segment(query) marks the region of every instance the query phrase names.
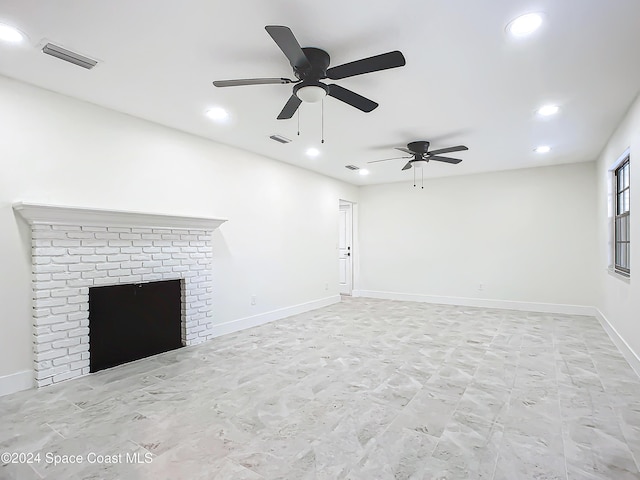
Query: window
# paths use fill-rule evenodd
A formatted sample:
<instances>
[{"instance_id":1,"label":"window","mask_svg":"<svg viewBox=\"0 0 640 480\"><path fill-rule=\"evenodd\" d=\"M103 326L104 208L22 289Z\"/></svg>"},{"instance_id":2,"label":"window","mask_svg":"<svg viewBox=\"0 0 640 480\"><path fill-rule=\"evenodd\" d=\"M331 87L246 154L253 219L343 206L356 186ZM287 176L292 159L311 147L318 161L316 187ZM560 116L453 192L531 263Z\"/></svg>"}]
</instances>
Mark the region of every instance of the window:
<instances>
[{"instance_id":1,"label":"window","mask_svg":"<svg viewBox=\"0 0 640 480\"><path fill-rule=\"evenodd\" d=\"M615 204L614 209L614 270L618 273L628 276L630 275L630 160L628 155L615 169L613 178L614 182L614 190L615 194L614 199Z\"/></svg>"}]
</instances>

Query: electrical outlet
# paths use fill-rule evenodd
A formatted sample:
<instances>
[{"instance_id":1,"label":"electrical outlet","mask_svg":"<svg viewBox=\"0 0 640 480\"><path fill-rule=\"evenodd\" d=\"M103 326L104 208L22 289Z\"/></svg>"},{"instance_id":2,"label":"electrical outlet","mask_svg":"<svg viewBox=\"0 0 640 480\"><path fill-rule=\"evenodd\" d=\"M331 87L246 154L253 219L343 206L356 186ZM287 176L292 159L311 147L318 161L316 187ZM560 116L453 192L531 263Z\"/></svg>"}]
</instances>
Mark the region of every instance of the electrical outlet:
<instances>
[{"instance_id":1,"label":"electrical outlet","mask_svg":"<svg viewBox=\"0 0 640 480\"><path fill-rule=\"evenodd\" d=\"M478 291L483 291L485 287L484 283L479 283L478 286Z\"/></svg>"},{"instance_id":2,"label":"electrical outlet","mask_svg":"<svg viewBox=\"0 0 640 480\"><path fill-rule=\"evenodd\" d=\"M250 299L251 305L256 305L256 295L251 295L251 301Z\"/></svg>"}]
</instances>

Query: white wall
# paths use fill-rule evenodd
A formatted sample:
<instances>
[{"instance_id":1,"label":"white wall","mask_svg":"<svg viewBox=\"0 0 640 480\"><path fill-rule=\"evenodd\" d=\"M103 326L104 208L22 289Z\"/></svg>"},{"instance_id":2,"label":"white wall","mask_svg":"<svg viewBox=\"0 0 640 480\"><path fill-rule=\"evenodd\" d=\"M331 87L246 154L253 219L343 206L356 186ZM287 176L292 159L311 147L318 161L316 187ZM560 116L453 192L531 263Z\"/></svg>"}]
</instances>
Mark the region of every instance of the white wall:
<instances>
[{"instance_id":1,"label":"white wall","mask_svg":"<svg viewBox=\"0 0 640 480\"><path fill-rule=\"evenodd\" d=\"M361 187L359 209L360 216L361 282L359 289L366 291L462 298L588 306L593 305L596 289L595 162L426 180L423 189L404 183ZM480 282L485 288L478 290Z\"/></svg>"},{"instance_id":2,"label":"white wall","mask_svg":"<svg viewBox=\"0 0 640 480\"><path fill-rule=\"evenodd\" d=\"M640 97L638 97L602 152L597 163L598 205L598 256L597 275L600 285L599 308L606 319L624 340L634 353L636 358L640 356L640 149ZM609 251L608 208L608 171L627 148L630 148L631 200L630 216L631 228L630 232L631 244L631 281L626 281L608 273ZM631 364L638 368L638 362Z\"/></svg>"},{"instance_id":3,"label":"white wall","mask_svg":"<svg viewBox=\"0 0 640 480\"><path fill-rule=\"evenodd\" d=\"M216 323L224 323L338 295L338 275L336 245L338 233L338 199L357 200L357 188L311 172L40 89L0 76L0 250L2 270L0 277L0 377L32 369L30 230L24 221L14 215L11 204L17 200L101 208L228 218L228 222L214 233L214 315ZM258 305L250 306L250 296L256 294Z\"/></svg>"}]
</instances>

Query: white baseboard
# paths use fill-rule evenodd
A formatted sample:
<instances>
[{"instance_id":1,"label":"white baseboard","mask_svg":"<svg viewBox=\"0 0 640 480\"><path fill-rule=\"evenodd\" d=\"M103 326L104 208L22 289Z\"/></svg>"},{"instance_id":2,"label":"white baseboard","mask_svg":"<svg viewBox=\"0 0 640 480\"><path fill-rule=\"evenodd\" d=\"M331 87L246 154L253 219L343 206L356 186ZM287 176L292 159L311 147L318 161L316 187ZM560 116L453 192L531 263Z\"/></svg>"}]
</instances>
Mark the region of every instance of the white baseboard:
<instances>
[{"instance_id":1,"label":"white baseboard","mask_svg":"<svg viewBox=\"0 0 640 480\"><path fill-rule=\"evenodd\" d=\"M393 292L387 292L364 290L353 290L353 297L364 297L395 300L420 302L450 305L503 309L545 313L553 313L588 316L597 316L598 310L594 307L588 306L515 301L475 298L440 296L417 294L412 294Z\"/></svg>"},{"instance_id":2,"label":"white baseboard","mask_svg":"<svg viewBox=\"0 0 640 480\"><path fill-rule=\"evenodd\" d=\"M328 297L268 312L227 322L222 324L214 325L212 338L250 328L274 321L334 304L339 303L341 299L340 294Z\"/></svg>"},{"instance_id":3,"label":"white baseboard","mask_svg":"<svg viewBox=\"0 0 640 480\"><path fill-rule=\"evenodd\" d=\"M602 312L598 308L597 311L596 317L613 342L634 371L640 378L640 358L631 348L621 335L617 331Z\"/></svg>"},{"instance_id":4,"label":"white baseboard","mask_svg":"<svg viewBox=\"0 0 640 480\"><path fill-rule=\"evenodd\" d=\"M34 387L34 372L31 370L25 370L17 373L4 376L0 376L0 397L2 396L29 389Z\"/></svg>"}]
</instances>

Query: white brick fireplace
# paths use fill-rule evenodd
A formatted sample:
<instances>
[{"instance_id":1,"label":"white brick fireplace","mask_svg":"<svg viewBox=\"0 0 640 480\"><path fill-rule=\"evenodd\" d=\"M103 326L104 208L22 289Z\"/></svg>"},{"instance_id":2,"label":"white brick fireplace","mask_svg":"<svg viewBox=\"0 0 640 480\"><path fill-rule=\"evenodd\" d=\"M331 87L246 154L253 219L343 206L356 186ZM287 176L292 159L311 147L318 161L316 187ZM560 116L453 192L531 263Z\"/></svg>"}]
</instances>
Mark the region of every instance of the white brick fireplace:
<instances>
[{"instance_id":1,"label":"white brick fireplace","mask_svg":"<svg viewBox=\"0 0 640 480\"><path fill-rule=\"evenodd\" d=\"M38 387L88 374L90 361L89 336L89 288L95 286L126 284L180 279L182 286L182 345L193 345L212 338L212 232L226 220L211 218L176 216L120 211L100 210L19 202L13 208L30 223L32 231L33 315L33 338L35 381Z\"/></svg>"}]
</instances>

